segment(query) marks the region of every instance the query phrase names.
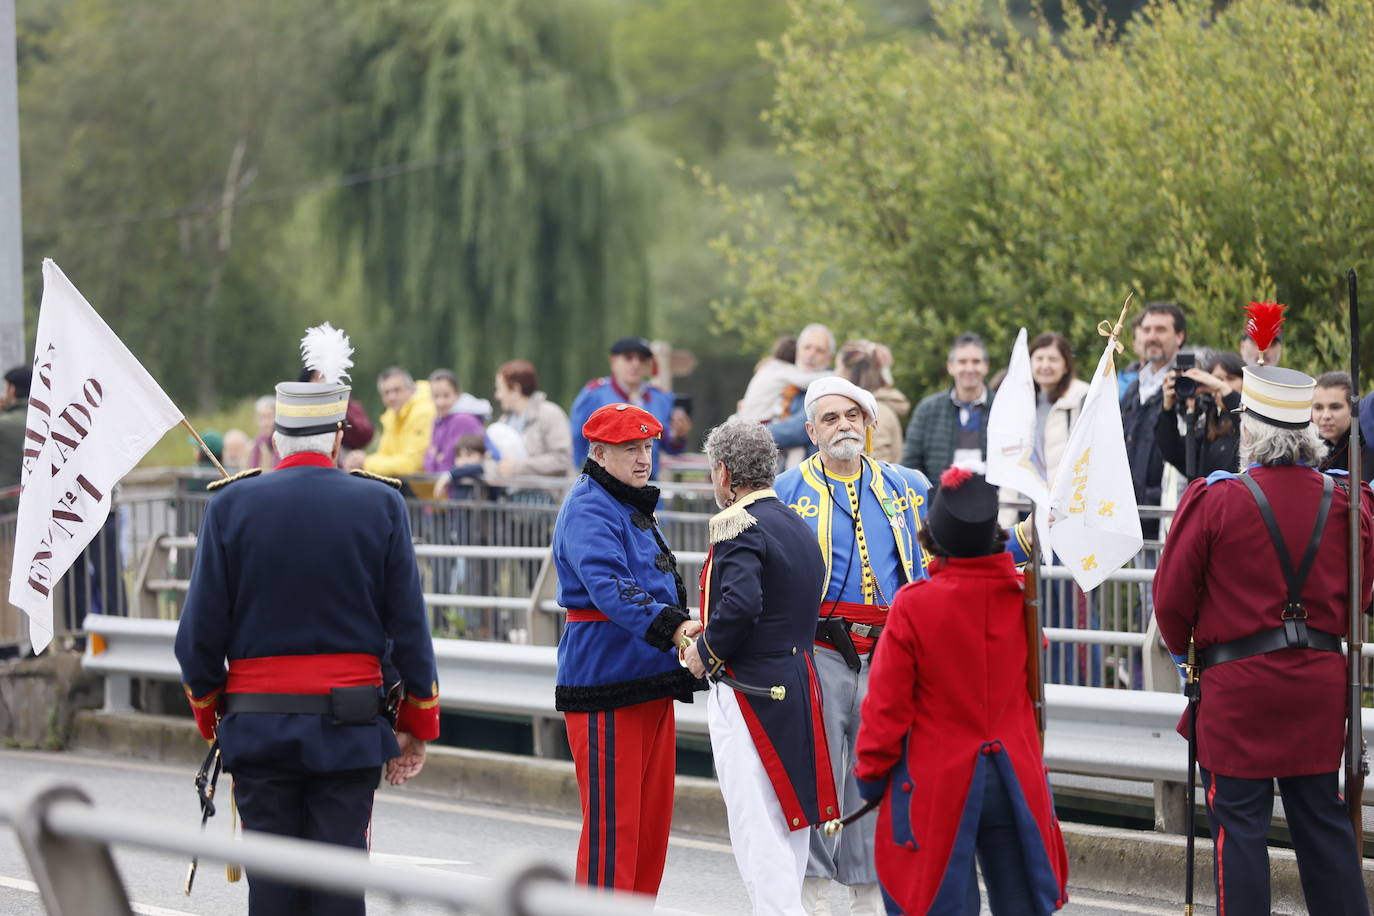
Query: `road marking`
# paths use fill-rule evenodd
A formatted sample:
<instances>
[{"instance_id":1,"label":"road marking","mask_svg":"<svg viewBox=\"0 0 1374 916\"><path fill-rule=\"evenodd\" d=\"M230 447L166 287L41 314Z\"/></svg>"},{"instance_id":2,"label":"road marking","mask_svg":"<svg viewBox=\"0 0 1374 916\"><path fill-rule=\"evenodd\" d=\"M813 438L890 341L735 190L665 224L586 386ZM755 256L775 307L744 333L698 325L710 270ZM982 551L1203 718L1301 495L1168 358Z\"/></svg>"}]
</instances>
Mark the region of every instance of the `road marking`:
<instances>
[{"instance_id":1,"label":"road marking","mask_svg":"<svg viewBox=\"0 0 1374 916\"><path fill-rule=\"evenodd\" d=\"M421 856L381 853L373 851L369 854L370 860L377 864L392 867L426 868L431 867L458 867L474 865L472 861L440 859Z\"/></svg>"},{"instance_id":2,"label":"road marking","mask_svg":"<svg viewBox=\"0 0 1374 916\"><path fill-rule=\"evenodd\" d=\"M197 916L197 914L144 904L132 903L132 911L143 916ZM36 894L38 893L37 885L30 881L0 875L0 886Z\"/></svg>"},{"instance_id":3,"label":"road marking","mask_svg":"<svg viewBox=\"0 0 1374 916\"><path fill-rule=\"evenodd\" d=\"M1146 914L1144 916L1170 916L1178 911L1177 907L1167 909L1155 906L1142 905L1082 896L1071 892L1069 906L1078 905L1101 908L1121 913Z\"/></svg>"},{"instance_id":4,"label":"road marking","mask_svg":"<svg viewBox=\"0 0 1374 916\"><path fill-rule=\"evenodd\" d=\"M445 811L453 813L580 833L582 822L570 818L521 813L457 802L447 802L429 798L412 798L400 793L379 792L375 800L380 803L393 803L416 808ZM680 847L733 855L733 848L727 843L696 839L672 834L669 843Z\"/></svg>"}]
</instances>

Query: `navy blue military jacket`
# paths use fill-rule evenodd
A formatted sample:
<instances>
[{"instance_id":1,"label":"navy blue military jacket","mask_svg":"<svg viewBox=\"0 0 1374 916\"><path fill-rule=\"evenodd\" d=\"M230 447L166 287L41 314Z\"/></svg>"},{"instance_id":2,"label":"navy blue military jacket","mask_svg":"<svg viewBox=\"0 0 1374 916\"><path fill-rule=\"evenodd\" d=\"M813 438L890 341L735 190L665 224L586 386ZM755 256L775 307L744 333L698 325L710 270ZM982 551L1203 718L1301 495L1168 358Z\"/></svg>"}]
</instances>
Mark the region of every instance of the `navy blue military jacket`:
<instances>
[{"instance_id":1,"label":"navy blue military jacket","mask_svg":"<svg viewBox=\"0 0 1374 916\"><path fill-rule=\"evenodd\" d=\"M273 671L271 659L283 657L277 686L258 678L252 692L297 693L327 692L328 683L303 690L300 672L325 671L324 657L383 656L391 640L391 660L406 685L406 705L436 704L429 711L437 723L437 673L405 503L392 486L339 471L323 456L287 458L279 471L230 483L212 497L201 527L193 572L176 639L176 653L193 706L234 683L225 664L247 659L255 672ZM368 725L333 725L326 715L255 713L226 714L218 730L225 767L232 772L236 764L294 761L310 770L329 771L377 766L400 752L388 721L383 717ZM415 729L416 738L435 737Z\"/></svg>"},{"instance_id":2,"label":"navy blue military jacket","mask_svg":"<svg viewBox=\"0 0 1374 916\"><path fill-rule=\"evenodd\" d=\"M827 571L813 530L769 489L753 492L710 520L711 549L703 575L702 617L706 626L696 645L711 675L723 670L742 683L760 687L785 686L787 696L781 701L735 692L745 720L783 810L789 829L801 829L839 816L821 712L821 693L812 658L817 610Z\"/></svg>"}]
</instances>

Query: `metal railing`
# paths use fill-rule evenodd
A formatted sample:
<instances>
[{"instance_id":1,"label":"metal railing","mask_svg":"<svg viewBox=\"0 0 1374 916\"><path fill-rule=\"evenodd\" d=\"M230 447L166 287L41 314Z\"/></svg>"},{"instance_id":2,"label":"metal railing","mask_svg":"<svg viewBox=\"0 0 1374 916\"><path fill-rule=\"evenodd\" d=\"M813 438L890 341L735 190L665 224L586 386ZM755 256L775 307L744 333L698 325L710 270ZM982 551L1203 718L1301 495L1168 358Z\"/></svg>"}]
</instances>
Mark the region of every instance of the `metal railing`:
<instances>
[{"instance_id":1,"label":"metal railing","mask_svg":"<svg viewBox=\"0 0 1374 916\"><path fill-rule=\"evenodd\" d=\"M373 864L365 852L296 839L250 832L231 840L191 827L100 809L75 785L51 784L0 800L0 820L14 828L46 909L51 916L118 916L134 912L110 851L110 845L130 846L186 858L196 856L205 861L243 866L248 872L292 884L347 894L379 891L399 899L437 903L458 911L474 911L488 916L650 916L653 900L629 894L607 894L572 885L565 874L550 862L532 860L511 865L491 878L404 869Z\"/></svg>"}]
</instances>

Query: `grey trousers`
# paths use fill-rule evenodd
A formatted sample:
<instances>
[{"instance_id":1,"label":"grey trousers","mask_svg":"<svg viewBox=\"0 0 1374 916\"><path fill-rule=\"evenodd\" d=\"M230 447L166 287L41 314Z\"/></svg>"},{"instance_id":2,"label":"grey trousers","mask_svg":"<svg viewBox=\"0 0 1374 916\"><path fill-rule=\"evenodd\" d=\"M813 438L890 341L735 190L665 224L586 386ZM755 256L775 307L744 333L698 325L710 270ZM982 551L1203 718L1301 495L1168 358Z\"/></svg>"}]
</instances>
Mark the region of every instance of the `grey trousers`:
<instances>
[{"instance_id":1,"label":"grey trousers","mask_svg":"<svg viewBox=\"0 0 1374 916\"><path fill-rule=\"evenodd\" d=\"M870 665L866 657L860 673L856 674L848 667L838 651L817 645L814 649L815 664L822 690L824 724L833 773L843 813L848 814L863 805L853 773L856 759L854 750L860 723L860 706L867 691ZM836 880L847 886L874 884L878 881L874 859L876 816L874 812L845 828L836 836L827 838L821 830L812 829L806 875Z\"/></svg>"}]
</instances>

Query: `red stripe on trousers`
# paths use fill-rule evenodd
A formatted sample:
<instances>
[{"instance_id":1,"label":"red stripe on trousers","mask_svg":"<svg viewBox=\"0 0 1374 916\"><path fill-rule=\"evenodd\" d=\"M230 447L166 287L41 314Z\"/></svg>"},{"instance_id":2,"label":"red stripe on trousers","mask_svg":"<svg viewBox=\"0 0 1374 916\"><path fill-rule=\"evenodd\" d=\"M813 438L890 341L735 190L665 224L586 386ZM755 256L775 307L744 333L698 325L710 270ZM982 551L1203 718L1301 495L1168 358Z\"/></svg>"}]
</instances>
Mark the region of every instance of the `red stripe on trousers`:
<instances>
[{"instance_id":1,"label":"red stripe on trousers","mask_svg":"<svg viewBox=\"0 0 1374 916\"><path fill-rule=\"evenodd\" d=\"M1222 858L1225 839L1224 827L1218 825L1217 835L1214 849L1217 893L1217 910L1218 916L1225 916L1224 877ZM1214 802L1216 791L1216 774L1212 772L1210 783L1206 797L1209 814L1215 819Z\"/></svg>"},{"instance_id":2,"label":"red stripe on trousers","mask_svg":"<svg viewBox=\"0 0 1374 916\"><path fill-rule=\"evenodd\" d=\"M577 854L576 882L593 886L606 886L605 875L610 870L613 888L657 895L663 872L671 823L676 755L673 700L665 698L601 713L564 713L581 799L583 822ZM613 716L614 737L613 759L607 759L603 724L596 735L602 750L597 766L601 803L595 813L590 810L590 788L589 729L594 718L604 721ZM596 816L600 835L597 873L589 876L591 817ZM614 792L614 821L606 822L607 793ZM614 773L613 784L604 782L608 770ZM608 850L614 858L612 863L605 862Z\"/></svg>"}]
</instances>

